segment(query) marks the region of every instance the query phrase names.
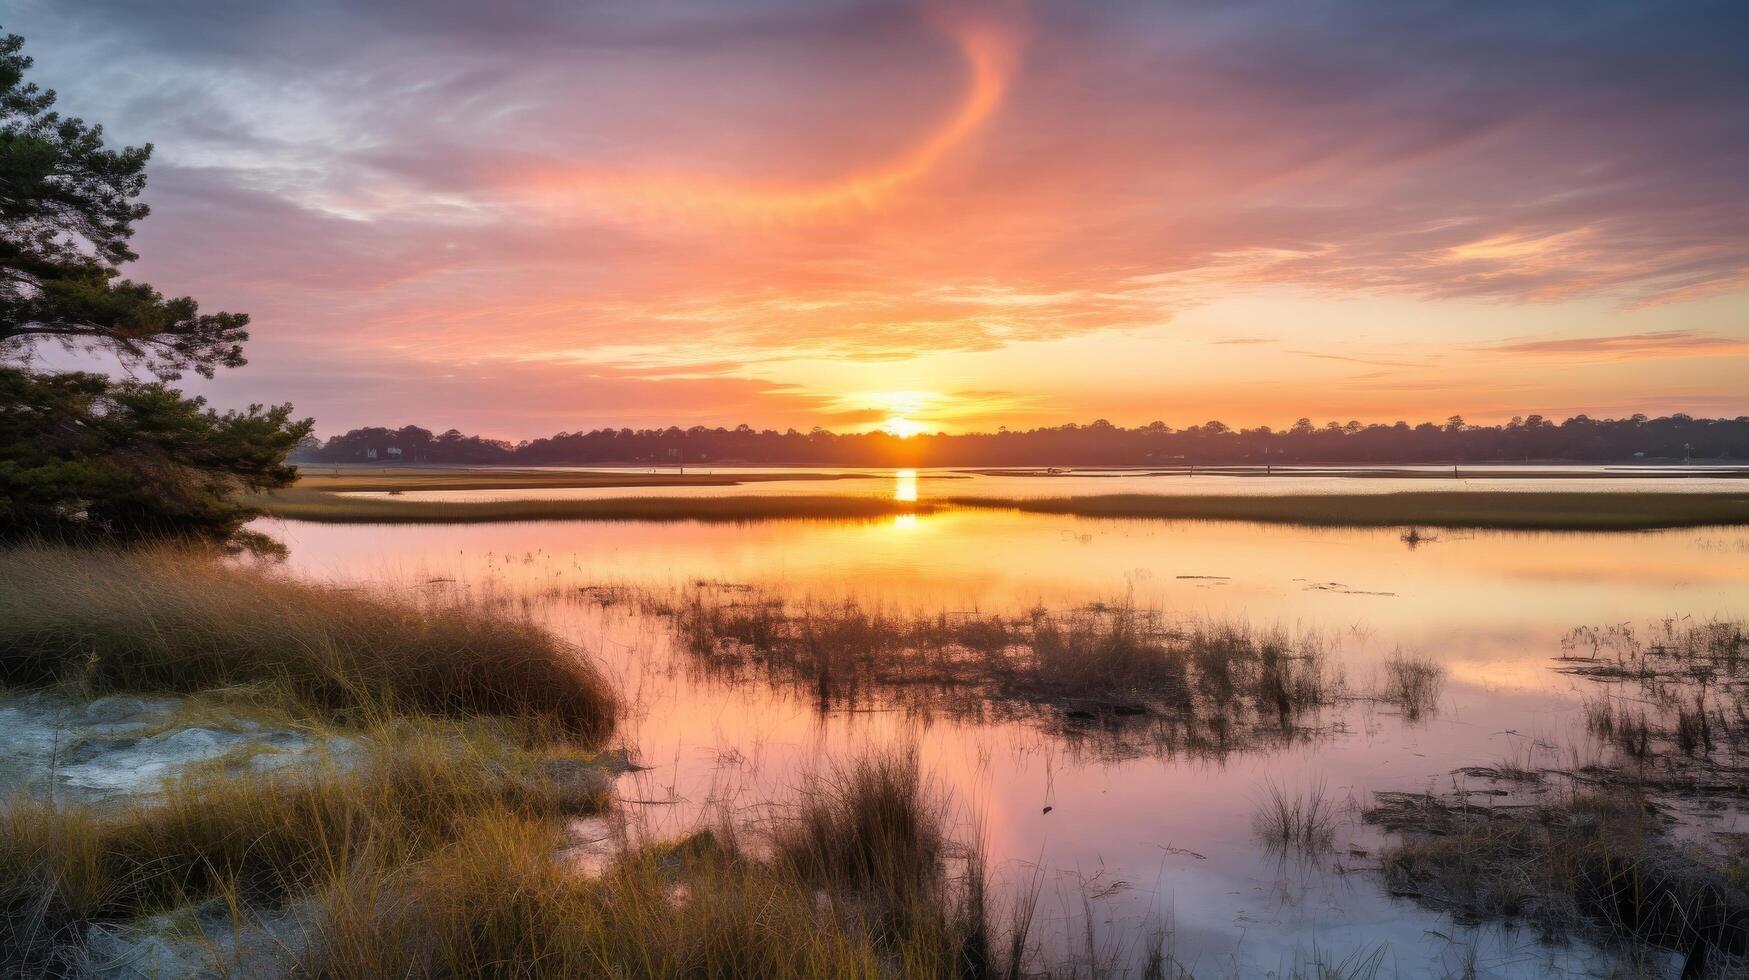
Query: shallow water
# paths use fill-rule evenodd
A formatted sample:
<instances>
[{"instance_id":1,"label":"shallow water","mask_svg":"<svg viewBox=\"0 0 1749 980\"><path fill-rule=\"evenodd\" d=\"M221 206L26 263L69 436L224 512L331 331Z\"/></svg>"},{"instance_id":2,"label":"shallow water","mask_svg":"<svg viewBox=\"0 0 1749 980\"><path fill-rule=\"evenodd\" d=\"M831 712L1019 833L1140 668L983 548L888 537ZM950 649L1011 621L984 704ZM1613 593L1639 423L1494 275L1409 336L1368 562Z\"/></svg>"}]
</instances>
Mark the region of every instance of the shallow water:
<instances>
[{"instance_id":1,"label":"shallow water","mask_svg":"<svg viewBox=\"0 0 1749 980\"><path fill-rule=\"evenodd\" d=\"M1375 790L1451 789L1454 768L1516 758L1563 766L1598 750L1584 734L1579 704L1589 682L1550 669L1564 633L1576 625L1749 615L1749 528L1602 534L1451 532L1412 546L1391 529L1341 530L1230 523L1105 520L987 511L954 511L863 522L772 522L743 525L584 523L365 526L264 522L257 526L287 543L293 572L321 579L376 582L514 601L604 661L636 705L621 734L649 770L619 784L624 804L650 834L682 833L726 810L755 823L793 791L800 771L869 742L915 740L928 770L952 792L966 826L980 826L1009 895L1042 876L1041 926L1053 945L1081 935L1090 911L1100 944L1137 939L1155 921L1170 925L1175 956L1202 976L1283 974L1315 949L1330 958L1385 947L1383 976L1450 976L1474 947L1480 976L1590 975L1608 962L1584 946L1544 947L1529 934L1470 929L1384 893L1371 869L1380 838L1355 817ZM803 691L700 676L671 648L665 621L623 604L599 607L589 587L686 588L701 580L912 609L1009 611L1126 598L1175 616L1233 618L1329 635L1351 686L1365 688L1397 648L1437 659L1449 674L1436 714L1413 722L1387 707L1358 702L1324 712L1319 736L1285 747L1198 758L1091 737L1072 738L1030 716L989 722L874 703L823 713ZM1251 814L1269 781L1294 791L1320 782L1346 806L1334 853L1307 860L1272 854L1252 837ZM843 483L788 485L843 493Z\"/></svg>"}]
</instances>

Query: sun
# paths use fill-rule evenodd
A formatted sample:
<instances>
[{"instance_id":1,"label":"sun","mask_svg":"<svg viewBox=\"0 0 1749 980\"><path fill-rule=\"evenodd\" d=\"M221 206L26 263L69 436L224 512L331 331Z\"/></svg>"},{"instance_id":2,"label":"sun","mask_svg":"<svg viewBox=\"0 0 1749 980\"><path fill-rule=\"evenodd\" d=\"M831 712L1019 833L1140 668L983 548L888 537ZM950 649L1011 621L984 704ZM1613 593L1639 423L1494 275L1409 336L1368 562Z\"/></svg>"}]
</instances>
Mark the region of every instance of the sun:
<instances>
[{"instance_id":1,"label":"sun","mask_svg":"<svg viewBox=\"0 0 1749 980\"><path fill-rule=\"evenodd\" d=\"M882 431L902 439L909 439L926 431L926 427L921 423L899 415L895 415L885 420L880 427Z\"/></svg>"}]
</instances>

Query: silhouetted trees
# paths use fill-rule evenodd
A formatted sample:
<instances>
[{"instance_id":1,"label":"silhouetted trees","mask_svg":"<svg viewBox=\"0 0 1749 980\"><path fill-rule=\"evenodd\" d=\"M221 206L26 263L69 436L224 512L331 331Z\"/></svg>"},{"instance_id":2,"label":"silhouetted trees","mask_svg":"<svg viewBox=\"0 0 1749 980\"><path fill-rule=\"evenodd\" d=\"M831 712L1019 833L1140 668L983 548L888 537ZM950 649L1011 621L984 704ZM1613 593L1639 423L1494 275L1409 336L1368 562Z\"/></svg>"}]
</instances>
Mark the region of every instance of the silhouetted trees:
<instances>
[{"instance_id":1,"label":"silhouetted trees","mask_svg":"<svg viewBox=\"0 0 1749 980\"><path fill-rule=\"evenodd\" d=\"M450 431L437 436L420 427L356 429L299 454L301 460L328 462L399 462L546 465L613 463L658 465L717 464L1031 466L1165 466L1185 464L1526 462L1530 461L1619 462L1636 460L1749 460L1749 415L1732 419L1697 419L1681 414L1652 419L1638 414L1624 419L1595 420L1581 414L1557 424L1535 414L1495 426L1473 426L1456 415L1443 422L1372 424L1331 421L1321 426L1304 417L1286 429L1235 429L1215 420L1178 430L1159 422L1129 429L1101 421L1028 430L899 438L885 432L838 434L817 428L809 432L728 428L605 429L556 435L514 445Z\"/></svg>"},{"instance_id":2,"label":"silhouetted trees","mask_svg":"<svg viewBox=\"0 0 1749 980\"><path fill-rule=\"evenodd\" d=\"M244 363L247 315L201 312L193 298L166 298L149 285L120 277L120 265L137 258L130 245L136 223L149 213L140 200L151 146L109 148L99 127L54 112L55 93L24 80L32 60L22 54L22 38L0 36L0 538L30 535L108 539L161 533L229 537L251 513L235 499L239 492L286 486L296 477L286 455L311 432L313 422L292 418L290 405L220 413L164 384L190 370L204 376ZM119 381L94 372L46 373L29 370L42 344L105 354L157 375L159 382Z\"/></svg>"}]
</instances>

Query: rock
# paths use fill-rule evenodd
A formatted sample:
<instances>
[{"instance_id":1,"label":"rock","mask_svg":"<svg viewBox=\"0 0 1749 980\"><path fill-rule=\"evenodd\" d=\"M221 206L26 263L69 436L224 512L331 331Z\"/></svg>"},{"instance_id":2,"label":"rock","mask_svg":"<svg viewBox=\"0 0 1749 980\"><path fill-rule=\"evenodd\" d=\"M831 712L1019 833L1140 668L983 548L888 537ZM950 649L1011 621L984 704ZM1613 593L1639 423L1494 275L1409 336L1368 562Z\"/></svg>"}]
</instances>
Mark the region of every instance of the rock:
<instances>
[{"instance_id":1,"label":"rock","mask_svg":"<svg viewBox=\"0 0 1749 980\"><path fill-rule=\"evenodd\" d=\"M0 730L7 734L0 742L0 796L21 794L71 803L100 802L158 793L166 781L194 765L215 764L252 772L273 772L326 759L349 768L362 749L352 740L266 725L257 719L206 712L203 723L170 728L188 699L115 696L83 701L45 692L23 694L0 694Z\"/></svg>"},{"instance_id":2,"label":"rock","mask_svg":"<svg viewBox=\"0 0 1749 980\"><path fill-rule=\"evenodd\" d=\"M80 976L100 980L245 977L255 980L272 980L292 976L298 954L308 946L316 914L313 904L305 903L284 910L253 912L241 923L234 920L225 901L217 899L144 918L122 925L94 925L88 930Z\"/></svg>"}]
</instances>

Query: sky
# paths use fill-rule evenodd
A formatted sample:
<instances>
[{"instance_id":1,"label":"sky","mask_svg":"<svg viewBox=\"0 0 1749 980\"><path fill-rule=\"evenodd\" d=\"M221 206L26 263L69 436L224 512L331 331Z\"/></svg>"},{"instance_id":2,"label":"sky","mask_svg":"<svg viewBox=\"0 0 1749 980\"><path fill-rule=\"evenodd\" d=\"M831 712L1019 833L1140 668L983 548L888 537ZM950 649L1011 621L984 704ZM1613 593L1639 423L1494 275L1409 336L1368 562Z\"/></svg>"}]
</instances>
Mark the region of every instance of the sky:
<instances>
[{"instance_id":1,"label":"sky","mask_svg":"<svg viewBox=\"0 0 1749 980\"><path fill-rule=\"evenodd\" d=\"M602 427L688 425L961 431L1085 422L1249 425L1526 415L1749 414L1749 7L1737 2L1448 2L845 0L608 3L583 0L303 0L297 4L193 0L7 0L0 26L25 36L36 80L119 142L155 144L133 278L254 318L248 366L185 384L221 405L291 401L328 436L355 426L417 424L516 439Z\"/></svg>"}]
</instances>

